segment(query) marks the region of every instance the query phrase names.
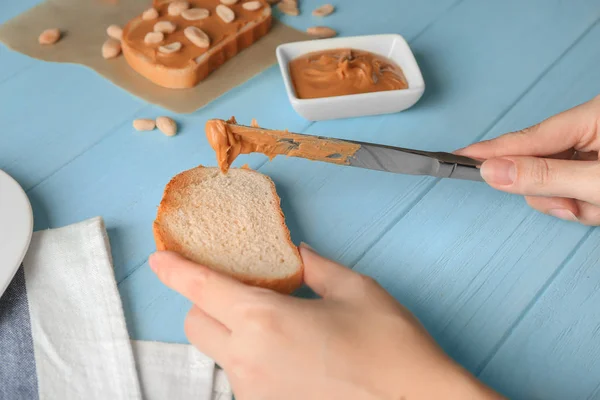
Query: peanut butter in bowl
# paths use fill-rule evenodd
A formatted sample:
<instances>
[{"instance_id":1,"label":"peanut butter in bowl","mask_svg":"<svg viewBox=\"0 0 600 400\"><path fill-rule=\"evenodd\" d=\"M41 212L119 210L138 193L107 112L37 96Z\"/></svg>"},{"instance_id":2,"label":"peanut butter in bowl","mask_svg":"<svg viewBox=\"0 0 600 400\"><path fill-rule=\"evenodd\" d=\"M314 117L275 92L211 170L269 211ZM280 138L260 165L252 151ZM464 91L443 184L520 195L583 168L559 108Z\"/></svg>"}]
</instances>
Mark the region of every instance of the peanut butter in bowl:
<instances>
[{"instance_id":1,"label":"peanut butter in bowl","mask_svg":"<svg viewBox=\"0 0 600 400\"><path fill-rule=\"evenodd\" d=\"M312 52L296 58L289 62L289 73L296 95L300 99L312 99L406 89L409 87L407 80L401 67L393 61L372 52L348 48L338 48Z\"/></svg>"},{"instance_id":2,"label":"peanut butter in bowl","mask_svg":"<svg viewBox=\"0 0 600 400\"><path fill-rule=\"evenodd\" d=\"M400 34L378 34L373 35L331 38L288 43L278 46L276 53L285 88L290 104L299 115L310 121L316 121L396 113L412 107L421 97L425 89L425 85L420 69L409 45Z\"/></svg>"}]
</instances>

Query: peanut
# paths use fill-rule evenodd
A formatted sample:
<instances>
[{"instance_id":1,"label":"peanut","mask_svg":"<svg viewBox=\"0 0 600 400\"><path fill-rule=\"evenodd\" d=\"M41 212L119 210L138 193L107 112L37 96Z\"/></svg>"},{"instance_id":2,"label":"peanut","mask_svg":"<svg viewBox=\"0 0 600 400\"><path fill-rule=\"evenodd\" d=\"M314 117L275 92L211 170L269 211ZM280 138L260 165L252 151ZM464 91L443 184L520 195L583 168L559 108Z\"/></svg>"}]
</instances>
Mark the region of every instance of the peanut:
<instances>
[{"instance_id":1,"label":"peanut","mask_svg":"<svg viewBox=\"0 0 600 400\"><path fill-rule=\"evenodd\" d=\"M157 19L159 15L157 10L154 8L150 8L143 12L142 16L142 20L150 20Z\"/></svg>"},{"instance_id":2,"label":"peanut","mask_svg":"<svg viewBox=\"0 0 600 400\"><path fill-rule=\"evenodd\" d=\"M120 41L122 40L122 36L123 32L122 28L117 25L110 25L107 29L107 33L110 38Z\"/></svg>"},{"instance_id":3,"label":"peanut","mask_svg":"<svg viewBox=\"0 0 600 400\"><path fill-rule=\"evenodd\" d=\"M298 16L299 14L299 10L297 6L295 4L287 2L280 2L277 6L280 11L284 14L291 16Z\"/></svg>"},{"instance_id":4,"label":"peanut","mask_svg":"<svg viewBox=\"0 0 600 400\"><path fill-rule=\"evenodd\" d=\"M133 127L138 131L150 131L155 129L156 125L155 121L151 119L135 119L133 122Z\"/></svg>"},{"instance_id":5,"label":"peanut","mask_svg":"<svg viewBox=\"0 0 600 400\"><path fill-rule=\"evenodd\" d=\"M262 6L261 2L254 0L256 1L250 1L245 3L244 2L242 6L245 10L254 11L255 11L261 8Z\"/></svg>"},{"instance_id":6,"label":"peanut","mask_svg":"<svg viewBox=\"0 0 600 400\"><path fill-rule=\"evenodd\" d=\"M150 32L145 35L144 40L145 43L150 45L151 44L157 44L163 41L164 39L164 33L160 32Z\"/></svg>"},{"instance_id":7,"label":"peanut","mask_svg":"<svg viewBox=\"0 0 600 400\"><path fill-rule=\"evenodd\" d=\"M177 125L175 121L168 117L162 116L157 118L156 119L156 125L161 132L168 136L172 136L176 135L177 131Z\"/></svg>"},{"instance_id":8,"label":"peanut","mask_svg":"<svg viewBox=\"0 0 600 400\"><path fill-rule=\"evenodd\" d=\"M198 47L203 48L208 48L210 45L210 37L203 31L199 28L194 26L190 26L184 29L184 34L187 39L191 42Z\"/></svg>"},{"instance_id":9,"label":"peanut","mask_svg":"<svg viewBox=\"0 0 600 400\"><path fill-rule=\"evenodd\" d=\"M216 12L219 17L226 23L231 23L235 18L235 13L228 7L225 5L221 4L216 7Z\"/></svg>"},{"instance_id":10,"label":"peanut","mask_svg":"<svg viewBox=\"0 0 600 400\"><path fill-rule=\"evenodd\" d=\"M120 42L114 39L110 38L104 42L104 43L102 47L102 55L104 59L111 59L117 57L121 52L121 46Z\"/></svg>"},{"instance_id":11,"label":"peanut","mask_svg":"<svg viewBox=\"0 0 600 400\"><path fill-rule=\"evenodd\" d=\"M153 29L154 31L155 32L170 33L174 32L176 28L175 24L169 21L160 21L155 24Z\"/></svg>"},{"instance_id":12,"label":"peanut","mask_svg":"<svg viewBox=\"0 0 600 400\"><path fill-rule=\"evenodd\" d=\"M207 18L210 14L209 10L202 8L191 8L193 9L184 10L181 14L181 16L185 19L189 21L193 21L200 20Z\"/></svg>"},{"instance_id":13,"label":"peanut","mask_svg":"<svg viewBox=\"0 0 600 400\"><path fill-rule=\"evenodd\" d=\"M334 12L335 8L332 4L326 4L319 7L312 12L312 15L315 16L320 17L324 17L329 15Z\"/></svg>"},{"instance_id":14,"label":"peanut","mask_svg":"<svg viewBox=\"0 0 600 400\"><path fill-rule=\"evenodd\" d=\"M188 10L190 6L188 2L186 1L175 1L171 3L170 3L168 7L168 14L171 16L176 16L180 15L183 11Z\"/></svg>"},{"instance_id":15,"label":"peanut","mask_svg":"<svg viewBox=\"0 0 600 400\"><path fill-rule=\"evenodd\" d=\"M51 45L57 42L61 37L61 33L59 29L53 28L51 29L47 29L42 32L39 36L38 38L38 42L43 45Z\"/></svg>"},{"instance_id":16,"label":"peanut","mask_svg":"<svg viewBox=\"0 0 600 400\"><path fill-rule=\"evenodd\" d=\"M317 38L329 38L333 37L337 35L336 31L328 27L322 26L313 26L315 27L310 27L305 31L309 34Z\"/></svg>"},{"instance_id":17,"label":"peanut","mask_svg":"<svg viewBox=\"0 0 600 400\"><path fill-rule=\"evenodd\" d=\"M232 5L236 4L239 0L220 0L221 3L225 5Z\"/></svg>"},{"instance_id":18,"label":"peanut","mask_svg":"<svg viewBox=\"0 0 600 400\"><path fill-rule=\"evenodd\" d=\"M171 54L177 52L182 48L182 44L179 42L174 42L169 44L158 47L158 51L164 54Z\"/></svg>"}]
</instances>

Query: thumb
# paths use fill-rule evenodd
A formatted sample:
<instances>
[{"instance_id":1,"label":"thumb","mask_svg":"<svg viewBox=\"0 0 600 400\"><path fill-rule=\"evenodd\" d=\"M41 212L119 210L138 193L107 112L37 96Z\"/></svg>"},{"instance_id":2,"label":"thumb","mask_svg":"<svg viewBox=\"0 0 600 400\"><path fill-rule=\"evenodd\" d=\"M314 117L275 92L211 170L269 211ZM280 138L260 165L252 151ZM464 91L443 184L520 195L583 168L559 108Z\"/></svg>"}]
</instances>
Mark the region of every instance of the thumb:
<instances>
[{"instance_id":1,"label":"thumb","mask_svg":"<svg viewBox=\"0 0 600 400\"><path fill-rule=\"evenodd\" d=\"M525 157L504 157L487 160L481 165L481 174L485 181L493 187L506 192L530 196L561 197L577 199L595 204L600 204L600 192L597 188L600 181L600 163L596 162L551 159L547 158Z\"/></svg>"},{"instance_id":2,"label":"thumb","mask_svg":"<svg viewBox=\"0 0 600 400\"><path fill-rule=\"evenodd\" d=\"M324 298L340 297L340 291L341 283L356 273L350 269L337 263L322 257L306 244L302 243L300 246L300 251L304 264L304 281L315 293Z\"/></svg>"}]
</instances>

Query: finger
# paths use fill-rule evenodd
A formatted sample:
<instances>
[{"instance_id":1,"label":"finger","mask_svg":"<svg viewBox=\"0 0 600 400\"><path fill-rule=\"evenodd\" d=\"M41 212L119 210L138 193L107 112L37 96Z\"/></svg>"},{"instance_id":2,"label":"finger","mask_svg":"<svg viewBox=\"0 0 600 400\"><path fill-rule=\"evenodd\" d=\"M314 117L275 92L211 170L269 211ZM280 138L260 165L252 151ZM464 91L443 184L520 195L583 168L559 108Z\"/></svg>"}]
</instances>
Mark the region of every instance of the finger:
<instances>
[{"instance_id":1,"label":"finger","mask_svg":"<svg viewBox=\"0 0 600 400\"><path fill-rule=\"evenodd\" d=\"M600 226L600 208L589 203L565 198L543 197L531 197L527 196L526 199L528 204L533 208L543 213L568 221L575 221L585 225L596 226Z\"/></svg>"},{"instance_id":2,"label":"finger","mask_svg":"<svg viewBox=\"0 0 600 400\"><path fill-rule=\"evenodd\" d=\"M600 204L600 193L597 189L597 184L600 180L600 163L594 162L549 159L532 157L506 157L502 158L495 158L484 162L481 167L481 174L485 181L496 189L512 193L530 196L559 197L573 198L589 202L596 205Z\"/></svg>"},{"instance_id":3,"label":"finger","mask_svg":"<svg viewBox=\"0 0 600 400\"><path fill-rule=\"evenodd\" d=\"M208 315L203 310L196 306L192 306L186 318L184 325L184 329L189 342L195 346L200 351L220 363L225 356L229 343L231 331L219 322Z\"/></svg>"},{"instance_id":4,"label":"finger","mask_svg":"<svg viewBox=\"0 0 600 400\"><path fill-rule=\"evenodd\" d=\"M561 152L570 148L589 150L598 145L597 132L597 121L600 108L600 101L595 99L547 119L541 123L517 132L508 133L497 138L477 143L455 152L464 156L481 159L487 159L505 156L545 156Z\"/></svg>"},{"instance_id":5,"label":"finger","mask_svg":"<svg viewBox=\"0 0 600 400\"><path fill-rule=\"evenodd\" d=\"M149 258L150 266L164 284L186 297L210 316L231 329L236 320L233 314L234 306L245 300L251 288L227 276L195 263L173 252L156 252Z\"/></svg>"},{"instance_id":6,"label":"finger","mask_svg":"<svg viewBox=\"0 0 600 400\"><path fill-rule=\"evenodd\" d=\"M527 196L526 199L527 203L533 208L545 214L553 216L557 218L569 221L578 222L579 208L576 201L572 199L556 197L543 197Z\"/></svg>"},{"instance_id":7,"label":"finger","mask_svg":"<svg viewBox=\"0 0 600 400\"><path fill-rule=\"evenodd\" d=\"M325 258L321 256L305 244L300 244L300 251L304 264L304 281L315 293L324 298L331 298L339 296L341 292L341 286L346 279L356 273L348 268Z\"/></svg>"},{"instance_id":8,"label":"finger","mask_svg":"<svg viewBox=\"0 0 600 400\"><path fill-rule=\"evenodd\" d=\"M571 199L560 198L526 197L528 204L537 210L549 215L568 221L575 221L588 226L600 226L600 208L589 203Z\"/></svg>"},{"instance_id":9,"label":"finger","mask_svg":"<svg viewBox=\"0 0 600 400\"><path fill-rule=\"evenodd\" d=\"M591 204L586 202L578 202L579 214L579 222L585 225L592 226L600 226L600 207Z\"/></svg>"}]
</instances>

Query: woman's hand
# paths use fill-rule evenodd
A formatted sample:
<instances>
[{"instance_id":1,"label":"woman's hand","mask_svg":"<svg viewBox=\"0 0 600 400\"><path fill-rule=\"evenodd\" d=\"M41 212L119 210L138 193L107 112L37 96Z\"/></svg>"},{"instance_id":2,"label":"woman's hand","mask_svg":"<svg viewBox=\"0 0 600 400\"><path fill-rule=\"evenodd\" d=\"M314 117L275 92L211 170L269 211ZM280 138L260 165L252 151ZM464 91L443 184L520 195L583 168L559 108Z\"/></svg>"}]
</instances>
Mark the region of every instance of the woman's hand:
<instances>
[{"instance_id":1,"label":"woman's hand","mask_svg":"<svg viewBox=\"0 0 600 400\"><path fill-rule=\"evenodd\" d=\"M307 247L300 247L305 266L305 283L323 298L311 300L281 295L271 291L244 285L230 278L168 252L154 254L150 259L150 265L164 283L194 302L185 322L185 331L190 342L225 369L237 399L241 400L372 399L462 399L499 398L446 356L434 342L415 318L379 286L375 281L321 257Z\"/></svg>"},{"instance_id":2,"label":"woman's hand","mask_svg":"<svg viewBox=\"0 0 600 400\"><path fill-rule=\"evenodd\" d=\"M492 140L481 142L458 151L457 154L485 160L481 168L482 177L494 188L511 193L525 195L529 205L542 212L556 217L589 225L600 225L600 163L598 157L600 146L600 96L586 103L552 117L537 125L519 132L510 133Z\"/></svg>"}]
</instances>

